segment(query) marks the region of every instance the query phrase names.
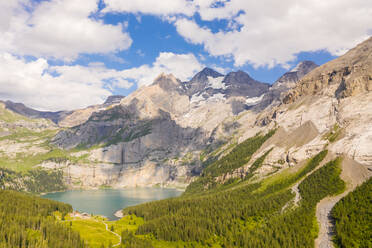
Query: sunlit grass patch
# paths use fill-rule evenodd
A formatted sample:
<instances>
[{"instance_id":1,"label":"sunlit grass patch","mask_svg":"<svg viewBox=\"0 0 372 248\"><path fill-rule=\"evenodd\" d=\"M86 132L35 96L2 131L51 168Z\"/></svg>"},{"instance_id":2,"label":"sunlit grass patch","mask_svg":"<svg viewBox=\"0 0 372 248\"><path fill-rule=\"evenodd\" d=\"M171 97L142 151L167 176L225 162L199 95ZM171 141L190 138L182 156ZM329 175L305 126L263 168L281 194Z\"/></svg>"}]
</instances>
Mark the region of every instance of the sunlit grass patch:
<instances>
[{"instance_id":1,"label":"sunlit grass patch","mask_svg":"<svg viewBox=\"0 0 372 248\"><path fill-rule=\"evenodd\" d=\"M89 247L94 248L101 248L102 244L106 247L110 247L110 245L116 244L119 242L119 238L112 233L106 230L106 227L104 223L93 218L91 219L72 219L64 222L65 224L70 226L74 231L78 231L83 240L88 243Z\"/></svg>"}]
</instances>

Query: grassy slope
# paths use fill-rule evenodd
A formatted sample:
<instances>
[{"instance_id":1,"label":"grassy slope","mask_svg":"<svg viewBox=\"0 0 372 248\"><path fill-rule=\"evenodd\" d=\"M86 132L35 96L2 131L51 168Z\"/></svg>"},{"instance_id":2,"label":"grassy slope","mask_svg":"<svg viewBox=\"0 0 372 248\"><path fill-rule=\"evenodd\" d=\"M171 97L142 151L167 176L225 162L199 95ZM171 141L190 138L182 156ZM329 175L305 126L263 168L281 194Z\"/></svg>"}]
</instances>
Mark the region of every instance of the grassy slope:
<instances>
[{"instance_id":1,"label":"grassy slope","mask_svg":"<svg viewBox=\"0 0 372 248\"><path fill-rule=\"evenodd\" d=\"M26 149L33 147L40 147L42 152L35 154L21 153L17 153L15 157L7 156L4 152L0 152L0 167L10 169L19 172L25 172L31 170L34 166L39 164L44 161L52 160L57 161L64 161L69 160L73 162L81 161L86 162L85 156L75 157L70 154L76 150L68 151L59 149L49 143L55 135L60 129L46 129L38 131L29 129L20 125L15 125L15 123L24 122L31 123L46 122L50 122L49 120L31 119L8 110L0 106L0 121L10 125L10 127L5 136L0 137L0 142L8 142L11 144L18 144ZM3 131L0 127L0 131Z\"/></svg>"}]
</instances>

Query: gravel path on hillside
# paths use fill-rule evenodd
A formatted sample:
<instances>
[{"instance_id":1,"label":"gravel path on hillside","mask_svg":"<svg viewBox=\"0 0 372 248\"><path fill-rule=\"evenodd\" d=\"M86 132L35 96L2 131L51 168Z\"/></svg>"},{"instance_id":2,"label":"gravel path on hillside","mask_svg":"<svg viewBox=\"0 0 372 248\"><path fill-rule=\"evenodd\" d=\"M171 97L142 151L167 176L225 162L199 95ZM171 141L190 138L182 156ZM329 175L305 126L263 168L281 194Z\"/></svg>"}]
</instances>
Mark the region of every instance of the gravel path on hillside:
<instances>
[{"instance_id":1,"label":"gravel path on hillside","mask_svg":"<svg viewBox=\"0 0 372 248\"><path fill-rule=\"evenodd\" d=\"M297 207L299 202L301 199L301 195L298 187L302 182L305 179L320 168L333 159L333 157L329 152L326 157L320 163L316 168L309 172L301 179L291 187L291 190L294 194L295 192L295 198L284 205L281 211L284 212L287 208L293 204L293 207Z\"/></svg>"},{"instance_id":2,"label":"gravel path on hillside","mask_svg":"<svg viewBox=\"0 0 372 248\"><path fill-rule=\"evenodd\" d=\"M317 205L316 211L316 215L317 219L320 224L318 237L315 241L315 247L322 248L334 248L333 244L332 239L334 235L334 222L330 214L331 211L335 204L350 192L352 190L348 190L343 193L339 195L332 197L327 197L321 200Z\"/></svg>"},{"instance_id":3,"label":"gravel path on hillside","mask_svg":"<svg viewBox=\"0 0 372 248\"><path fill-rule=\"evenodd\" d=\"M345 181L347 186L346 190L341 194L335 196L323 198L317 205L316 210L316 214L317 220L319 224L319 232L318 237L315 241L315 248L334 248L332 240L334 235L334 222L330 214L332 209L339 200L340 200L359 185L369 178L371 174L366 167L350 159L345 157L344 159L343 157L341 179Z\"/></svg>"}]
</instances>

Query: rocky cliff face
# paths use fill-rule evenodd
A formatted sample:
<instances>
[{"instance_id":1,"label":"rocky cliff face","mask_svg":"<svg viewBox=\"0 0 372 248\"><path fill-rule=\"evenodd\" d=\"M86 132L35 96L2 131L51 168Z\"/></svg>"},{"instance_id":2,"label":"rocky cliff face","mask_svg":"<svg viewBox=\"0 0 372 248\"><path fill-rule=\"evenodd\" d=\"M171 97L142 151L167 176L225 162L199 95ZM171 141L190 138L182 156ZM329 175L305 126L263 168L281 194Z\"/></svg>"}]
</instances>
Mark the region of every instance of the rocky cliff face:
<instances>
[{"instance_id":1,"label":"rocky cliff face","mask_svg":"<svg viewBox=\"0 0 372 248\"><path fill-rule=\"evenodd\" d=\"M314 70L303 78L299 83L284 99L284 103L290 103L305 95L317 95L319 94L331 96L335 96L339 99L360 94L361 93L372 91L372 76L371 72L372 64L372 38L369 39L351 50L344 55Z\"/></svg>"},{"instance_id":2,"label":"rocky cliff face","mask_svg":"<svg viewBox=\"0 0 372 248\"><path fill-rule=\"evenodd\" d=\"M299 81L292 90L286 93L283 104L272 106L257 114L247 111L238 119L241 141L259 131L265 132L276 127L278 131L262 148L251 161L257 158L270 149L273 149L266 159L259 173L263 175L274 172L279 168L283 168L296 166L315 154L326 148L334 155L343 156L365 166L366 169L372 170L372 128L370 124L372 120L372 93L369 87L372 69L371 64L372 39L371 38L344 55L326 64L312 70ZM252 165L246 164L247 169Z\"/></svg>"},{"instance_id":3,"label":"rocky cliff face","mask_svg":"<svg viewBox=\"0 0 372 248\"><path fill-rule=\"evenodd\" d=\"M85 179L95 185L105 182L110 185L133 186L147 186L161 183L166 184L185 185L193 175L194 167L200 167L200 163L192 153L201 149L207 141L207 136L201 128L182 127L174 120L188 111L189 99L182 87L182 83L172 75L160 75L152 85L140 89L128 97L121 100L121 103L106 110L93 113L85 123L67 130L58 133L53 142L60 147L67 149L75 148L82 149L90 149L88 160L99 164L95 168L95 179ZM189 156L186 163L185 155ZM71 177L79 178L78 174ZM70 170L69 175L73 174Z\"/></svg>"},{"instance_id":4,"label":"rocky cliff face","mask_svg":"<svg viewBox=\"0 0 372 248\"><path fill-rule=\"evenodd\" d=\"M217 136L217 131L222 121L243 111L247 105L247 99L258 98L268 91L269 85L254 80L247 74L241 71L230 73L226 76L207 68L194 76L189 82L182 82L172 75L161 74L154 81L152 85L140 88L127 97L122 99L119 104L112 106L108 109L92 113L86 122L58 133L52 143L64 149L90 149L87 153L89 161L97 164L94 168L94 180L88 176L84 176L84 181L94 185L105 183L112 185L123 185L127 186L163 184L184 185L201 170L200 151L210 144L222 142L224 138L221 132ZM82 170L70 170L80 166L69 164L65 169L69 168L69 175L73 178L80 178L71 171L77 172ZM139 178L130 180L127 175L130 171L131 178ZM148 172L152 175L144 176L144 171ZM86 167L93 168L88 165L82 165ZM143 177L149 180L139 179Z\"/></svg>"}]
</instances>

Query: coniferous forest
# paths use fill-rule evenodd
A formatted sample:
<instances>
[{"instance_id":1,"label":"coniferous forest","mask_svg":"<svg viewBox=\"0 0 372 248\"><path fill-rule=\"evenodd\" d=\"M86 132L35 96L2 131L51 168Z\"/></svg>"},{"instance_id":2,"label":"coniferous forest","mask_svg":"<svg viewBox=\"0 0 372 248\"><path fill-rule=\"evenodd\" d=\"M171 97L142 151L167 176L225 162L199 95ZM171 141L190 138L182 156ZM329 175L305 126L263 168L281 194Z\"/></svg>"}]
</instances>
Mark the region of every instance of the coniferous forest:
<instances>
[{"instance_id":1,"label":"coniferous forest","mask_svg":"<svg viewBox=\"0 0 372 248\"><path fill-rule=\"evenodd\" d=\"M63 179L63 172L58 170L46 170L38 168L25 172L17 172L4 168L0 168L0 189L4 189L20 191L36 193L50 192L55 191L61 191L66 189Z\"/></svg>"},{"instance_id":2,"label":"coniferous forest","mask_svg":"<svg viewBox=\"0 0 372 248\"><path fill-rule=\"evenodd\" d=\"M345 184L339 177L340 171L340 159L331 161L308 177L299 186L302 197L299 206L283 211L284 205L291 200L294 196L288 188L295 181L306 171L317 166L325 156L326 152L322 152L309 161L302 171L293 176L264 188L262 183L256 183L248 184L244 181L234 187L222 188L194 196L186 195L180 198L171 199L149 203L125 209L124 213L135 214L145 219L145 224L139 227L136 234L152 234L158 239L173 241L196 241L206 245L218 243L223 247L312 247L317 234L317 226L315 218L315 208L318 201L328 195L336 194L343 191Z\"/></svg>"},{"instance_id":3,"label":"coniferous forest","mask_svg":"<svg viewBox=\"0 0 372 248\"><path fill-rule=\"evenodd\" d=\"M13 191L4 190L0 190L0 247L9 248L21 247L44 248L74 248L85 247L78 233L75 232L61 223L56 221L53 215L55 211L60 211L63 215L73 210L70 205L33 196Z\"/></svg>"},{"instance_id":4,"label":"coniferous forest","mask_svg":"<svg viewBox=\"0 0 372 248\"><path fill-rule=\"evenodd\" d=\"M356 247L365 248L372 247L372 178L363 184L350 193L336 204L331 213L335 221L335 230L336 234L334 240L337 247Z\"/></svg>"}]
</instances>

